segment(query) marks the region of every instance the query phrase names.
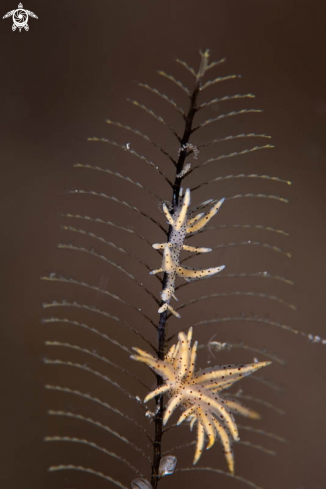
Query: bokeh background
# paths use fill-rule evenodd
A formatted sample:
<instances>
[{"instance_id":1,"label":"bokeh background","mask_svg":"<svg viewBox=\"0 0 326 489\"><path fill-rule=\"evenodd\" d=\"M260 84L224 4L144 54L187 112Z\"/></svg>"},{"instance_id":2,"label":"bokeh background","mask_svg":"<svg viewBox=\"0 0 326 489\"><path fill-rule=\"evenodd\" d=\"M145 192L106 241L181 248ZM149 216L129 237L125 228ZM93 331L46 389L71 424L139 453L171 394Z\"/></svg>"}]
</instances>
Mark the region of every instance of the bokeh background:
<instances>
[{"instance_id":1,"label":"bokeh background","mask_svg":"<svg viewBox=\"0 0 326 489\"><path fill-rule=\"evenodd\" d=\"M223 164L222 173L253 171L279 176L293 181L292 187L252 183L249 190L281 194L290 200L290 204L251 202L246 206L230 204L223 215L225 222L271 224L291 232L290 239L263 237L293 253L292 260L272 256L266 267L296 281L291 289L279 284L261 287L263 292L277 295L299 307L295 313L272 303L248 302L211 302L183 313L187 325L218 312L221 316L233 313L263 314L308 333L326 337L325 318L325 125L326 120L324 3L317 1L276 0L272 1L172 0L66 1L31 0L23 6L39 16L29 20L29 32L11 32L11 18L1 21L0 35L1 69L0 89L1 145L1 271L2 321L1 330L1 488L42 488L109 487L106 481L75 473L47 473L48 465L73 462L96 467L106 473L118 470L112 461L87 449L42 442L45 435L64 434L69 424L47 417L47 409L67 407L67 397L47 393L43 386L48 383L71 385L89 391L92 387L106 397L106 386L88 376L86 388L78 373L44 365L43 357L61 358L60 354L46 351L45 339L76 341L78 335L86 348L90 339L77 331L51 330L39 321L47 314L40 305L60 298L87 300L87 292L42 281L38 278L53 272L75 277L88 260L89 266L81 277L97 277L97 286L113 285L123 293L127 286L119 274L90 259L56 249L58 242L76 242L59 227L66 223L58 213L78 211L125 223L118 209L104 207L102 202L67 196L67 191L78 187L114 193L160 216L152 201L117 181L105 180L103 176L72 169L75 162L110 166L160 191L160 182L110 147L85 141L91 136L111 137L125 144L134 139L105 125L106 118L122 121L151 133L153 138L175 152L169 136L147 116L126 102L128 95L154 107L156 101L138 88L134 81L144 82L160 88L181 104L184 99L170 83L159 78L155 70L162 69L191 84L191 77L174 61L177 56L196 68L199 62L198 49L210 48L212 59L227 58L227 64L214 74L242 73L242 79L211 90L210 95L252 92L258 97L250 105L264 109L263 115L238 121L234 119L210 129L206 138L242 131L264 132L272 135L276 149ZM263 407L260 427L286 437L287 445L268 445L279 452L274 458L242 446L236 454L237 472L265 488L318 489L325 487L325 347L281 330L254 325L246 330L208 328L198 336L204 344L216 333L220 342L239 339L265 346L288 362L266 376L285 388L283 393L261 390L258 394L286 411L281 417ZM267 263L254 250L242 256L240 249L215 254L216 264L227 263L231 272L258 270ZM216 474L205 479L200 473L184 480L180 474L161 483L163 487L178 487L186 481L188 487L242 487L240 483ZM204 464L225 468L223 457L216 448L210 451ZM140 221L139 228L152 241L159 241L157 231ZM151 267L157 267L157 258L131 243L131 248L146 257ZM151 286L151 279L128 261L132 273ZM12 0L1 0L1 16L17 7ZM222 188L229 196L246 188L234 183ZM210 186L197 197L214 197L221 187ZM136 287L130 286L130 296L136 301L147 301ZM126 239L108 229L108 236L122 245ZM93 303L105 309L106 301L98 295L92 297ZM70 397L68 409L79 411L78 401ZM93 340L92 346L104 355L111 353ZM202 362L212 361L209 350L202 350ZM224 242L240 239L233 233L221 237ZM192 447L182 454L188 464L192 456ZM125 312L124 320L135 321L135 313ZM148 148L150 159L163 157ZM177 322L171 322L171 333L177 331ZM110 446L102 433L100 444ZM109 312L120 314L114 303ZM114 324L111 333L122 336ZM238 361L251 360L239 353ZM163 198L171 198L164 186ZM128 347L135 343L126 336ZM256 239L250 234L241 239ZM157 282L152 290L158 294Z\"/></svg>"}]
</instances>

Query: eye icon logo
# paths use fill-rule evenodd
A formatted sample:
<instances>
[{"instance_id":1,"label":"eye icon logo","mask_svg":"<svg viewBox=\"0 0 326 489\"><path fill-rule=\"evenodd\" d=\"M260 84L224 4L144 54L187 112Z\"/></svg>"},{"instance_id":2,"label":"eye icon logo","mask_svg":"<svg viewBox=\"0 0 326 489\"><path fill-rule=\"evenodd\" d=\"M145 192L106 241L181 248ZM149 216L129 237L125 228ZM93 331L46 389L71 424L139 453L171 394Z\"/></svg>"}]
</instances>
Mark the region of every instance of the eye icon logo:
<instances>
[{"instance_id":1,"label":"eye icon logo","mask_svg":"<svg viewBox=\"0 0 326 489\"><path fill-rule=\"evenodd\" d=\"M29 29L28 20L29 16L38 19L38 17L32 12L23 8L23 5L19 2L18 9L7 12L3 17L3 19L7 18L11 16L12 16L13 21L12 30L14 31L18 28L20 32L23 27L27 32Z\"/></svg>"}]
</instances>

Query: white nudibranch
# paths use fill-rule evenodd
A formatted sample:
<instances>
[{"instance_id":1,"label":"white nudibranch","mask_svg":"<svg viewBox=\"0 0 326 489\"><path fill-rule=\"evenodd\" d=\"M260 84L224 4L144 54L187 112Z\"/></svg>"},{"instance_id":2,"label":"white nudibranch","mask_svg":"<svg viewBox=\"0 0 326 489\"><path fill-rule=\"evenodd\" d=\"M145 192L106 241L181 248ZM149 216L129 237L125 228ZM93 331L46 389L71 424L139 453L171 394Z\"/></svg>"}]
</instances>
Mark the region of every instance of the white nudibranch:
<instances>
[{"instance_id":1,"label":"white nudibranch","mask_svg":"<svg viewBox=\"0 0 326 489\"><path fill-rule=\"evenodd\" d=\"M187 281L207 277L215 274L223 270L225 266L214 267L206 269L195 269L181 266L180 256L181 250L197 253L206 253L212 251L212 248L197 247L185 245L184 242L187 235L192 235L202 230L207 223L212 219L218 211L225 200L224 198L215 203L208 213L200 213L192 218L189 214L190 196L190 190L187 189L182 199L182 190L180 193L180 204L171 215L165 203L163 206L163 210L171 229L169 241L165 243L160 243L152 244L153 248L163 250L163 256L161 268L151 271L150 274L156 274L162 272L166 272L167 276L163 291L161 293L161 298L164 303L157 311L161 313L168 310L177 317L180 318L179 313L169 304L172 298L178 300L175 295L175 282L177 276L182 277Z\"/></svg>"}]
</instances>

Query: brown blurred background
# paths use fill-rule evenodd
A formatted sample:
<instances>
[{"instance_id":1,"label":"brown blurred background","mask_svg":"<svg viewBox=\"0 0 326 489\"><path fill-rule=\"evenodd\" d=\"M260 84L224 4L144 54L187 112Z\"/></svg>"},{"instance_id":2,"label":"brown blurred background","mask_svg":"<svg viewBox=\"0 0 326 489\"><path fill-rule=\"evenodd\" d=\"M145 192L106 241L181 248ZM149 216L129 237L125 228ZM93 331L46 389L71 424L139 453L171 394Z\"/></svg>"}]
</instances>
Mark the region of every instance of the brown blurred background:
<instances>
[{"instance_id":1,"label":"brown blurred background","mask_svg":"<svg viewBox=\"0 0 326 489\"><path fill-rule=\"evenodd\" d=\"M109 215L102 203L64 195L69 189L86 188L115 194L147 209L153 204L119 181L107 181L100 175L72 169L74 163L97 164L114 168L160 190L159 182L136 168L137 161L125 161L124 156L109 146L87 142L89 136L111 137L125 144L133 138L105 125L105 118L123 121L148 133L172 152L177 150L159 126L124 100L129 96L153 107L155 100L135 85L134 80L152 84L182 104L184 99L173 85L159 78L155 70L162 69L191 85L191 78L174 60L177 56L197 68L199 48L211 48L212 61L226 56L227 64L213 74L242 73L242 79L210 90L211 98L224 94L253 92L257 97L249 106L265 109L262 115L211 127L203 140L218 137L220 128L227 134L245 131L271 133L276 149L223 164L222 174L250 171L280 176L293 181L292 187L252 183L249 190L280 194L290 199L290 204L246 202L247 210L232 202L223 215L225 222L271 224L289 231L291 238L259 237L292 252L292 260L272 256L266 269L290 277L296 284L290 289L278 284L261 287L263 292L276 294L299 307L298 313L290 313L279 305L237 302L235 311L231 301L218 305L220 315L245 312L264 314L304 331L326 337L325 317L325 138L326 106L325 83L325 8L322 2L283 1L155 0L84 1L74 0L56 2L32 0L23 5L39 17L29 20L29 32L11 32L12 18L1 20L1 69L0 92L2 192L1 289L3 312L1 331L1 489L109 487L105 481L80 474L66 473L47 474L47 467L52 464L80 462L109 474L113 462L83 448L42 443L45 435L66 433L57 420L49 420L45 412L50 408L76 409L77 400L44 392L45 383L72 385L86 391L94 384L90 376L86 388L80 379L74 384L78 372L59 371L43 364L42 357L61 358L60 352L48 352L43 345L46 339L69 341L69 333L47 329L39 320L48 314L41 309L42 302L73 297L87 301L87 292L39 281L39 277L52 272L76 277L85 258L56 249L58 242L78 242L75 236L66 236L59 226L65 223L57 212L76 212L120 220L118 207ZM241 330L230 331L234 339L254 341L287 360L286 368L277 367L267 376L286 388L282 396L262 390L259 394L287 412L278 418L263 407L259 427L280 434L288 440L288 445L271 444L279 453L275 458L240 446L236 454L237 472L265 488L320 489L325 487L325 347L310 344L305 338L271 328L254 325L247 335ZM203 480L199 474L184 479L179 475L162 482L162 487L178 487L186 481L188 487L241 487L240 483L218 475ZM265 269L266 261L257 262L257 266L243 266L240 250L215 254L214 264L227 263L230 272ZM101 272L103 266L87 257L91 270L78 277L97 276L98 286L106 287L110 281L123 292L126 287L115 272ZM212 315L218 306L210 303L183 314L186 325ZM229 334L225 326L219 330L213 327L202 332L201 341L206 342L218 331L220 341L228 341ZM202 464L225 468L223 457L214 447ZM221 187L210 186L198 193L198 201L216 196ZM17 7L15 1L1 0L1 16ZM225 187L226 195L247 190L236 183ZM136 249L147 259L151 267L157 267L157 256ZM231 234L224 241L251 239L251 235ZM71 332L71 342L80 336L84 346L89 345L87 335ZM130 286L130 293L136 302L143 300L142 293ZM152 228L146 234L152 242L163 237ZM108 237L122 245L123 239L108 229ZM105 299L93 296L92 302L105 309ZM243 258L248 265L258 252L254 250ZM151 287L152 282L143 271L139 277ZM91 346L105 354L105 349L94 341ZM193 455L191 447L185 454L188 465ZM239 353L239 361L250 361L251 357ZM129 226L134 217L131 213L129 219L118 221ZM150 148L149 157L163 159ZM203 179L218 175L213 168ZM164 186L163 198L171 198L168 189ZM130 263L131 274L137 275L138 269ZM198 242L209 247L204 234ZM170 331L175 332L179 324L172 322ZM105 388L99 383L98 389L105 398ZM256 438L255 443L268 445L267 441ZM194 285L189 285L189 293L196 294ZM110 312L120 314L114 303ZM136 314L126 313L130 323ZM100 444L110 446L103 435ZM113 335L121 335L113 324ZM203 361L207 360L210 352L204 352ZM128 346L135 343L126 337Z\"/></svg>"}]
</instances>

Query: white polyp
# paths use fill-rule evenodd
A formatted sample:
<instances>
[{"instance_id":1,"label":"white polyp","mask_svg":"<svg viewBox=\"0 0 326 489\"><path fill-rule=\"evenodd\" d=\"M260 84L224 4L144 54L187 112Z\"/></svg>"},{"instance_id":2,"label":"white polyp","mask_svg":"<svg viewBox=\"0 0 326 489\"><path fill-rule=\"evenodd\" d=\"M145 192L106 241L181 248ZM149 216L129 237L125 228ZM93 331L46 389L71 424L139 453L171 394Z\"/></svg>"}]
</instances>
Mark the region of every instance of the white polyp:
<instances>
[{"instance_id":1,"label":"white polyp","mask_svg":"<svg viewBox=\"0 0 326 489\"><path fill-rule=\"evenodd\" d=\"M148 480L143 478L136 478L138 479L134 479L131 483L131 489L152 489L152 486Z\"/></svg>"},{"instance_id":2,"label":"white polyp","mask_svg":"<svg viewBox=\"0 0 326 489\"><path fill-rule=\"evenodd\" d=\"M159 476L162 477L168 475L172 475L174 472L177 463L177 459L176 457L171 455L167 455L167 456L162 457L160 462L159 469Z\"/></svg>"}]
</instances>

